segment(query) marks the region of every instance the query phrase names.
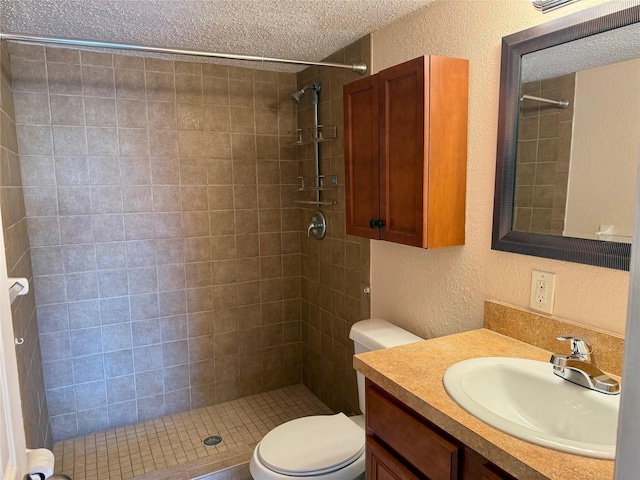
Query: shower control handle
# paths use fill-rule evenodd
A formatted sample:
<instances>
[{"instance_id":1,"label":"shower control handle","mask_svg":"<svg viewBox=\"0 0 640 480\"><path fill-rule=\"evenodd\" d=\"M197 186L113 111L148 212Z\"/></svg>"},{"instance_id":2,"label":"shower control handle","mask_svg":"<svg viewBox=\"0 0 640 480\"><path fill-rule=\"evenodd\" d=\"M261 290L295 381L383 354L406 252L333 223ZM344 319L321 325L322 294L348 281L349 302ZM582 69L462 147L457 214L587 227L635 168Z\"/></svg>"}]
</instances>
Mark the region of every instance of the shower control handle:
<instances>
[{"instance_id":1,"label":"shower control handle","mask_svg":"<svg viewBox=\"0 0 640 480\"><path fill-rule=\"evenodd\" d=\"M314 222L311 222L307 229L307 236L310 237L312 231L322 228L322 225Z\"/></svg>"},{"instance_id":2,"label":"shower control handle","mask_svg":"<svg viewBox=\"0 0 640 480\"><path fill-rule=\"evenodd\" d=\"M307 229L307 236L310 237L313 235L317 240L322 240L326 234L327 226L326 218L322 211L318 210L313 213L310 224Z\"/></svg>"}]
</instances>

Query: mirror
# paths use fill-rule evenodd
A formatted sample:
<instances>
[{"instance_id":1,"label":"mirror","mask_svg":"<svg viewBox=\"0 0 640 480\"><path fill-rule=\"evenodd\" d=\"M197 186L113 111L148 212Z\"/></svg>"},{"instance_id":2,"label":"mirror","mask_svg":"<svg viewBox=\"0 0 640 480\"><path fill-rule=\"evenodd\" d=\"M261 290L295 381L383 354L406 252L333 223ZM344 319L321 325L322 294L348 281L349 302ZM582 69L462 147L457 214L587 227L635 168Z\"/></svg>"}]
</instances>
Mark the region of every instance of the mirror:
<instances>
[{"instance_id":1,"label":"mirror","mask_svg":"<svg viewBox=\"0 0 640 480\"><path fill-rule=\"evenodd\" d=\"M640 5L616 11L616 2L611 2L503 38L497 162L492 249L628 270L640 140L640 48Z\"/></svg>"},{"instance_id":2,"label":"mirror","mask_svg":"<svg viewBox=\"0 0 640 480\"><path fill-rule=\"evenodd\" d=\"M633 227L633 211L638 160L640 152L640 58L632 58L640 55L640 23L627 26L524 55L522 61L516 159L516 177L513 230L607 241L631 242Z\"/></svg>"}]
</instances>

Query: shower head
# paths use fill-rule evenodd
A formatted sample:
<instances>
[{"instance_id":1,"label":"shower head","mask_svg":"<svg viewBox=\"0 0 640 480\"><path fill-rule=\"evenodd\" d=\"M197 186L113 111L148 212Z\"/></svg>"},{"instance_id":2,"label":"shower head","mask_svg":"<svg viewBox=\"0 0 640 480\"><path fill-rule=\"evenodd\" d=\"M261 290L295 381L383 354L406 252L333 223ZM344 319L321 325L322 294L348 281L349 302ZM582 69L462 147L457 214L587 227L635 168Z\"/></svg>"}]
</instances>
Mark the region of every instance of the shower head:
<instances>
[{"instance_id":1,"label":"shower head","mask_svg":"<svg viewBox=\"0 0 640 480\"><path fill-rule=\"evenodd\" d=\"M297 104L300 102L305 93L307 89L312 89L314 93L314 98L318 99L317 98L318 94L321 89L321 85L318 81L318 83L310 84L305 86L301 89L297 91L292 94L292 100Z\"/></svg>"},{"instance_id":2,"label":"shower head","mask_svg":"<svg viewBox=\"0 0 640 480\"><path fill-rule=\"evenodd\" d=\"M292 94L292 99L296 104L299 103L304 95L304 90L300 90L295 92Z\"/></svg>"}]
</instances>

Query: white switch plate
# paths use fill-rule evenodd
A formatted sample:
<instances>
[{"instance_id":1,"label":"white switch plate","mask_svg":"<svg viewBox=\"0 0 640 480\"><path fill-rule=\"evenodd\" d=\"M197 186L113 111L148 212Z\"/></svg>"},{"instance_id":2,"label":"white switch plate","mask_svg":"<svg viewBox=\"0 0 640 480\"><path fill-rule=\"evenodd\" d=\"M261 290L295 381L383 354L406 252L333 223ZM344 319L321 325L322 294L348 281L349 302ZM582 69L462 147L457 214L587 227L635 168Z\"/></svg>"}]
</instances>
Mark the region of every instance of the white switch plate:
<instances>
[{"instance_id":1,"label":"white switch plate","mask_svg":"<svg viewBox=\"0 0 640 480\"><path fill-rule=\"evenodd\" d=\"M533 270L531 280L530 303L530 308L547 313L552 314L553 308L555 289L555 273L552 273Z\"/></svg>"}]
</instances>

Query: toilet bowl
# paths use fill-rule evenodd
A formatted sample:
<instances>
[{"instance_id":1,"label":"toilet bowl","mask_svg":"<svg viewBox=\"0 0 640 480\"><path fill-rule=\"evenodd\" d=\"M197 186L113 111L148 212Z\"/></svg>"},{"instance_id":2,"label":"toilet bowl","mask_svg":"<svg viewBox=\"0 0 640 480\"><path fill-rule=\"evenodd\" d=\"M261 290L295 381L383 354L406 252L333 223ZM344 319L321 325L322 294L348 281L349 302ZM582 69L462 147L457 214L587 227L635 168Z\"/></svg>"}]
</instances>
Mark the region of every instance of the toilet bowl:
<instances>
[{"instance_id":1,"label":"toilet bowl","mask_svg":"<svg viewBox=\"0 0 640 480\"><path fill-rule=\"evenodd\" d=\"M250 470L254 480L290 480L300 478L312 477L316 480L354 480L364 473L365 446L364 416L348 417L342 413L332 415L325 415L305 417L287 422L270 431L255 448L250 463Z\"/></svg>"},{"instance_id":2,"label":"toilet bowl","mask_svg":"<svg viewBox=\"0 0 640 480\"><path fill-rule=\"evenodd\" d=\"M312 476L314 480L352 480L364 478L365 464L365 424L364 415L349 417L342 413L326 415L304 417L287 422L271 430L255 448L250 461L250 471L254 480L288 480L307 479ZM358 322L351 328L350 337L354 341L356 353L391 347L416 342L422 339L381 319L372 319ZM365 412L364 397L364 377L357 373L358 380L359 404L361 411Z\"/></svg>"}]
</instances>

